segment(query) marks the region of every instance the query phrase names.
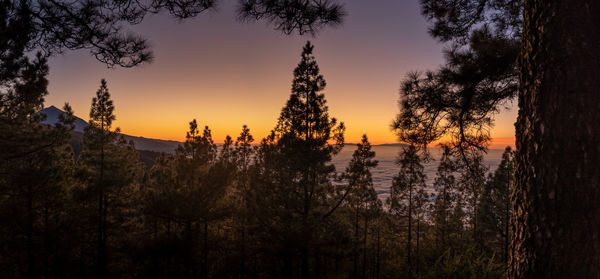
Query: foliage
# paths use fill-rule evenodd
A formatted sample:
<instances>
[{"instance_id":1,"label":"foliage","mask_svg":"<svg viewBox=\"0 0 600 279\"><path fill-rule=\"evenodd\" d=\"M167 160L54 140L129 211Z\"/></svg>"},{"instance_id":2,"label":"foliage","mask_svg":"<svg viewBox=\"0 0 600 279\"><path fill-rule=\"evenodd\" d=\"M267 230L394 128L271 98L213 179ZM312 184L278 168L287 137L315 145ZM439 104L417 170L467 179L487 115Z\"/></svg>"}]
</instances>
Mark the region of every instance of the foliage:
<instances>
[{"instance_id":1,"label":"foliage","mask_svg":"<svg viewBox=\"0 0 600 279\"><path fill-rule=\"evenodd\" d=\"M493 123L493 115L515 98L517 90L517 58L520 46L521 13L522 7L520 1L504 0L482 1L432 0L425 0L421 2L423 14L434 23L429 32L442 42L447 42L451 45L445 50L446 64L436 71L414 72L408 75L403 82L400 95L400 112L394 121L393 126L402 141L425 146L446 136L451 137L451 146L460 152L463 160L467 162L467 156L474 151L485 151L490 137L489 133Z\"/></svg>"},{"instance_id":2,"label":"foliage","mask_svg":"<svg viewBox=\"0 0 600 279\"><path fill-rule=\"evenodd\" d=\"M139 24L150 14L165 12L178 19L184 19L194 17L207 10L214 10L219 2L214 0L120 0L96 1L36 0L1 0L0 5L2 24L8 24L8 28L4 29L0 45L18 45L18 51L40 50L45 57L61 53L67 50L87 49L98 60L110 67L118 66L132 67L154 59L147 40L126 30L125 26ZM296 31L301 35L307 32L313 33L323 26L339 24L344 16L343 5L328 1L309 2L303 1L254 1L240 0L239 17L246 19L265 19L276 26L274 28L290 35ZM11 73L6 70L16 65L12 54L4 55L3 51L2 60L2 75ZM0 83L5 83L0 76Z\"/></svg>"},{"instance_id":3,"label":"foliage","mask_svg":"<svg viewBox=\"0 0 600 279\"><path fill-rule=\"evenodd\" d=\"M279 30L286 34L290 34L296 31L301 35L308 33L313 35L322 27L327 25L334 26L341 24L345 14L342 5L330 0L320 1L308 1L294 0L290 1L272 0L242 0L240 3L239 14L241 18L246 20L253 19L259 20L263 18L274 25L276 30Z\"/></svg>"},{"instance_id":4,"label":"foliage","mask_svg":"<svg viewBox=\"0 0 600 279\"><path fill-rule=\"evenodd\" d=\"M210 128L201 129L196 120L190 122L185 142L172 154L159 154L150 169L144 167L134 146L123 139L112 125L116 117L106 81L102 81L91 107L89 127L85 131L80 155L76 158L68 144L73 123L72 111L66 106L67 114L56 127L41 124L42 115L20 113L6 134L30 139L32 143L49 146L39 149L13 148L10 154L22 154L2 162L0 178L0 221L7 226L0 227L0 275L9 278L39 277L72 278L92 277L105 278L137 277L166 278L283 278L319 277L324 278L396 278L401 275L416 278L501 278L504 273L507 214L505 210L512 163L508 149L497 171L486 182L480 157L474 157L470 164L462 163L461 154L445 146L434 185L426 184L421 150L413 145L405 147L398 161L399 171L391 188L391 196L384 207L374 188L372 172L377 166L373 149L365 134L343 173L337 173L331 162L343 144L344 125L330 117L323 92L326 84L312 53L314 47L307 42L295 72L290 95L271 134L256 145L248 127L243 126L238 138L226 137L222 145L215 145ZM39 90L22 107L33 108L45 91ZM18 81L35 84L46 72L40 71L41 77ZM481 237L473 239L471 231L478 231ZM480 229L474 230L474 219Z\"/></svg>"}]
</instances>

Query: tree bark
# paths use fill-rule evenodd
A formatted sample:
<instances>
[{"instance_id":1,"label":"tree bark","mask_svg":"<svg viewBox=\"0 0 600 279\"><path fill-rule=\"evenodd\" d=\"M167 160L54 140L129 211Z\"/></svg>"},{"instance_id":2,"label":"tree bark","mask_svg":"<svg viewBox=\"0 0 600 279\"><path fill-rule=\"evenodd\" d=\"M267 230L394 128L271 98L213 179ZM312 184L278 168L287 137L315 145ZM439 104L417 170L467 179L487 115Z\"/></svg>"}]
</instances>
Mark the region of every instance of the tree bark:
<instances>
[{"instance_id":1,"label":"tree bark","mask_svg":"<svg viewBox=\"0 0 600 279\"><path fill-rule=\"evenodd\" d=\"M412 268L411 257L412 235L412 185L409 185L409 195L408 222L408 226L407 245L406 249L407 254L408 276L410 278L412 278Z\"/></svg>"},{"instance_id":2,"label":"tree bark","mask_svg":"<svg viewBox=\"0 0 600 279\"><path fill-rule=\"evenodd\" d=\"M355 240L354 238L353 257L353 278L356 279L358 278L358 243L359 239L358 241L359 230L358 232L359 224L359 208L358 201L356 205L355 217L355 221L354 228L355 226L354 234Z\"/></svg>"},{"instance_id":3,"label":"tree bark","mask_svg":"<svg viewBox=\"0 0 600 279\"><path fill-rule=\"evenodd\" d=\"M600 188L600 18L600 0L561 0L557 1L525 0L522 47L520 66L519 116L517 122L517 144L515 186L513 194L513 202L511 254L508 274L510 278L598 278L600 273Z\"/></svg>"},{"instance_id":4,"label":"tree bark","mask_svg":"<svg viewBox=\"0 0 600 279\"><path fill-rule=\"evenodd\" d=\"M104 139L105 135L104 116L104 112L101 107L102 120L101 118L101 131L102 135L100 145L100 175L99 179L98 210L99 217L98 224L98 267L98 271L97 278L107 278L107 273L106 234L106 208L104 192Z\"/></svg>"},{"instance_id":5,"label":"tree bark","mask_svg":"<svg viewBox=\"0 0 600 279\"><path fill-rule=\"evenodd\" d=\"M510 238L510 228L509 230L510 222L510 216L511 212L510 201L510 192L512 180L511 178L507 177L506 180L507 184L506 187L507 187L505 192L506 196L504 197L505 201L504 223L503 242L503 263L508 265L509 242ZM508 171L506 175L508 176Z\"/></svg>"}]
</instances>

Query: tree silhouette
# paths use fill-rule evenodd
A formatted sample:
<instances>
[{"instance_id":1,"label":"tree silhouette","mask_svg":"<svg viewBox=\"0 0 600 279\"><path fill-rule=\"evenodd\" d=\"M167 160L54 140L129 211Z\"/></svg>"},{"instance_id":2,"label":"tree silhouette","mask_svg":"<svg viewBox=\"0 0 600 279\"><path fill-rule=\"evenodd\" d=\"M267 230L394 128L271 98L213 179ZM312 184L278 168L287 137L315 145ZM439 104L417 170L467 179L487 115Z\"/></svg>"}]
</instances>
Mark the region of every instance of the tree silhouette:
<instances>
[{"instance_id":1,"label":"tree silhouette","mask_svg":"<svg viewBox=\"0 0 600 279\"><path fill-rule=\"evenodd\" d=\"M480 199L480 215L482 240L488 250L494 253L502 255L503 262L508 262L508 248L510 237L509 223L511 211L511 202L510 200L513 187L513 179L514 171L513 152L510 147L507 147L502 155L502 160L492 176L490 173L484 190Z\"/></svg>"},{"instance_id":2,"label":"tree silhouette","mask_svg":"<svg viewBox=\"0 0 600 279\"><path fill-rule=\"evenodd\" d=\"M372 175L370 169L376 167L378 163L374 158L376 153L372 150L366 134L362 136L361 143L357 144L357 148L354 152L352 157L344 174L348 182L347 203L355 210L354 231L355 240L353 255L354 253L354 260L353 274L354 278L359 278L358 267L359 247L359 241L362 240L363 244L363 259L362 268L363 272L362 277L366 277L367 248L368 226L369 220L375 217L382 209L382 205L373 186ZM363 234L359 237L359 220L361 216L365 224L362 230Z\"/></svg>"},{"instance_id":3,"label":"tree silhouette","mask_svg":"<svg viewBox=\"0 0 600 279\"><path fill-rule=\"evenodd\" d=\"M106 277L107 268L106 249L106 223L107 214L105 192L105 179L104 175L105 165L105 147L115 141L118 131L114 132L110 130L113 120L115 120L113 103L110 97L107 86L106 81L102 78L100 87L92 101L92 106L90 112L90 118L89 125L86 130L84 144L87 146L99 149L99 170L97 186L98 200L98 229L97 236L98 258L97 262L98 266L98 276L102 278Z\"/></svg>"},{"instance_id":4,"label":"tree silhouette","mask_svg":"<svg viewBox=\"0 0 600 279\"><path fill-rule=\"evenodd\" d=\"M486 176L487 169L483 164L483 155L480 153L468 157L466 162L461 161L459 165L460 178L459 179L460 189L464 197L468 214L471 222L472 236L474 241L480 248L482 245L479 224L481 216L478 215L479 211L479 205L481 196L485 189Z\"/></svg>"},{"instance_id":5,"label":"tree silhouette","mask_svg":"<svg viewBox=\"0 0 600 279\"><path fill-rule=\"evenodd\" d=\"M451 247L450 234L452 232L449 219L452 213L453 205L457 204L458 194L458 184L456 180L455 173L457 171L457 167L453 158L452 149L448 146L441 146L443 151L437 171L434 183L434 187L436 191L436 196L432 214L434 225L434 233L439 251L444 251Z\"/></svg>"},{"instance_id":6,"label":"tree silhouette","mask_svg":"<svg viewBox=\"0 0 600 279\"><path fill-rule=\"evenodd\" d=\"M46 56L61 53L66 50L88 49L96 59L110 67L117 66L132 67L144 62L151 61L153 56L147 41L139 36L128 33L124 27L140 23L149 14L156 14L164 11L179 19L194 17L207 10L214 9L219 1L213 0L141 0L77 1L53 0L3 0L0 4L0 11L3 15L3 24L9 23L5 36L0 37L0 45L7 46L13 44L26 51L39 50ZM296 31L300 34L313 33L323 26L339 24L344 16L342 5L329 1L266 1L240 0L239 16L244 19L265 19L275 25L276 29L288 34ZM14 65L6 62L6 58L10 59L11 55L3 56L1 68L9 68Z\"/></svg>"},{"instance_id":7,"label":"tree silhouette","mask_svg":"<svg viewBox=\"0 0 600 279\"><path fill-rule=\"evenodd\" d=\"M209 276L209 223L222 217L222 200L227 190L229 178L228 172L223 170L219 162L217 147L212 138L212 133L207 125L201 133L195 119L189 123L190 127L187 133L185 142L176 149L178 181L180 185L177 209L179 222L182 227L183 240L186 245L184 257L184 264L185 276L193 276L196 263L193 262L197 240L197 227L201 227L202 242L201 251L202 251L200 263L201 269L201 275L204 279Z\"/></svg>"},{"instance_id":8,"label":"tree silhouette","mask_svg":"<svg viewBox=\"0 0 600 279\"><path fill-rule=\"evenodd\" d=\"M330 180L335 173L335 169L331 162L332 156L338 152L343 144L344 124L329 116L324 95L320 93L325 87L326 83L312 54L313 46L308 41L303 49L300 62L295 69L291 95L281 112L276 128L268 138L264 139L257 155L257 161L262 178L260 188L267 187L261 195L262 216L276 217L281 223L271 230L278 230L284 227L289 227L284 233L281 245L288 255L300 254L301 278L308 278L310 270L309 264L311 249L318 239L316 232L322 229L329 212L337 202L334 196L333 186ZM287 257L282 271L291 272L292 257Z\"/></svg>"},{"instance_id":9,"label":"tree silhouette","mask_svg":"<svg viewBox=\"0 0 600 279\"><path fill-rule=\"evenodd\" d=\"M424 173L424 168L421 162L421 157L418 153L418 149L413 144L403 148L400 154L397 162L400 167L398 175L394 177L393 183L391 189L391 194L387 202L390 207L392 214L405 214L407 221L406 259L408 268L407 273L409 277L413 276L414 261L412 257L412 243L414 215L417 209L416 205L417 193L424 189L426 176Z\"/></svg>"},{"instance_id":10,"label":"tree silhouette","mask_svg":"<svg viewBox=\"0 0 600 279\"><path fill-rule=\"evenodd\" d=\"M408 75L402 84L399 103L401 110L394 121L393 126L402 141L420 145L425 145L440 139L445 135L450 135L452 147L458 149L465 162L468 151L477 150L482 151L486 150L490 130L493 124L493 115L516 96L517 88L517 71L516 64L519 51L519 44L521 21L520 15L522 7L519 1L508 0L478 1L426 0L421 3L423 14L434 24L430 29L431 35L439 40L451 44L445 52L446 64L438 70L424 73L415 72Z\"/></svg>"},{"instance_id":11,"label":"tree silhouette","mask_svg":"<svg viewBox=\"0 0 600 279\"><path fill-rule=\"evenodd\" d=\"M326 25L336 26L341 23L345 14L342 5L331 0L317 1L288 0L284 1L278 0L242 0L240 3L239 14L241 18L247 20L252 19L259 20L263 18L274 25L276 30L280 30L286 34L290 34L296 31L301 35L305 33L314 34L322 27Z\"/></svg>"},{"instance_id":12,"label":"tree silhouette","mask_svg":"<svg viewBox=\"0 0 600 279\"><path fill-rule=\"evenodd\" d=\"M320 211L331 205L330 198L331 188L329 177L335 169L330 163L331 156L337 153L344 141L343 137L344 127L343 123L338 124L336 119L329 117L325 99L323 93L318 93L325 88L326 83L323 77L319 72L319 68L313 55L313 45L308 41L303 49L300 62L294 71L294 78L292 84L292 93L286 105L282 110L276 129L278 139L277 144L283 157L283 164L289 167L289 175L295 188L294 190L299 192L301 198L298 205L301 221L301 252L302 278L309 278L309 250L313 238L312 233ZM336 141L335 145L329 144L330 140Z\"/></svg>"},{"instance_id":13,"label":"tree silhouette","mask_svg":"<svg viewBox=\"0 0 600 279\"><path fill-rule=\"evenodd\" d=\"M178 234L179 230L178 206L181 188L178 179L176 156L169 154L162 153L157 158L149 172L147 180L141 194L141 211L144 216L144 222L150 232L145 235L151 234L153 239L142 245L154 246L153 253L146 252L154 264L149 271L143 271L143 273L150 273L154 276L160 278L171 278L176 277L174 258L180 250Z\"/></svg>"},{"instance_id":14,"label":"tree silhouette","mask_svg":"<svg viewBox=\"0 0 600 279\"><path fill-rule=\"evenodd\" d=\"M485 71L488 64L482 62L473 76L494 77L505 69L506 82L497 84L496 89L509 88L504 86L519 73L519 115L517 123L517 143L513 227L512 257L509 266L509 278L558 276L590 277L597 273L598 265L585 265L586 259L597 257L598 251L590 248L594 238L585 232L599 227L600 221L582 217L589 212L596 212L598 207L591 197L596 196L598 191L597 172L593 167L597 163L586 158L598 158L594 142L587 140L598 131L597 94L598 83L589 70L598 68L597 52L592 50L599 45L597 29L588 27L597 25L597 19L591 15L599 9L598 5L591 6L585 1L569 2L561 1L547 5L541 1L496 1L464 1L428 0L422 2L423 12L433 23L431 34L443 41L449 41L459 46L474 42L477 34L486 29L490 31L494 40L501 39L505 44L491 44L498 57L507 57L492 63L499 70ZM515 94L495 94L502 91L492 90L487 95L495 97L486 102L487 96L474 103L477 90L469 90L448 102L435 93L437 86L426 86L423 95L432 97L415 97L398 118L398 128L417 131L400 136L425 143L450 129L459 131L465 127L465 119L476 120L471 128L473 138L458 132L457 145L462 151L466 145L481 148L476 139L484 139L488 115L482 112L501 104ZM431 104L432 108L446 107L456 100L475 108L473 112L463 109L470 106L461 105L458 117L443 118L448 114L445 109L423 110ZM510 65L517 59L508 59L511 52L516 54L515 47L520 50L518 67L514 71ZM484 87L490 83L469 82L471 88ZM454 57L449 55L448 65L455 64ZM550 243L571 243L556 246ZM521 40L522 44L510 43ZM575 121L579 126L573 128ZM567 91L573 94L562 94Z\"/></svg>"},{"instance_id":15,"label":"tree silhouette","mask_svg":"<svg viewBox=\"0 0 600 279\"><path fill-rule=\"evenodd\" d=\"M102 80L101 85L92 101L90 112L89 126L85 128L83 138L83 150L78 159L78 179L84 186L83 193L83 199L88 199L81 206L81 211L89 211L95 220L92 224L96 226L95 241L95 247L97 254L95 261L97 278L105 278L109 276L109 264L118 264L109 260L108 248L120 248L117 243L121 241L126 230L126 212L133 201L133 194L143 174L144 167L139 160L139 155L131 143L126 142L124 138L118 134L120 129L111 130L112 123L115 119L113 103L108 90L106 81ZM95 214L92 213L92 197L96 200ZM111 272L116 272L116 267L112 265Z\"/></svg>"},{"instance_id":16,"label":"tree silhouette","mask_svg":"<svg viewBox=\"0 0 600 279\"><path fill-rule=\"evenodd\" d=\"M67 206L69 189L72 185L73 155L68 143L73 120L71 108L65 104L66 116L61 118L56 128L41 124L40 120L46 115L30 115L29 120L22 119L16 114L11 127L1 133L5 140L23 139L20 143L1 140L2 149L9 147L4 155L8 155L0 161L0 218L2 225L0 231L2 247L2 254L11 256L0 259L0 276L9 278L22 277L34 278L39 277L60 276L68 263L60 259L70 252L67 246L60 252L51 248L61 244L67 237L62 233L68 229Z\"/></svg>"},{"instance_id":17,"label":"tree silhouette","mask_svg":"<svg viewBox=\"0 0 600 279\"><path fill-rule=\"evenodd\" d=\"M250 169L252 166L252 158L255 154L255 150L251 145L254 140L248 127L244 125L240 134L236 139L234 149L235 162L237 170L237 175L233 190L234 201L237 206L235 215L238 219L239 225L239 239L240 259L239 268L240 278L245 278L247 271L247 267L248 233L249 221L251 206L249 205L250 185ZM257 274L255 269L254 274Z\"/></svg>"}]
</instances>

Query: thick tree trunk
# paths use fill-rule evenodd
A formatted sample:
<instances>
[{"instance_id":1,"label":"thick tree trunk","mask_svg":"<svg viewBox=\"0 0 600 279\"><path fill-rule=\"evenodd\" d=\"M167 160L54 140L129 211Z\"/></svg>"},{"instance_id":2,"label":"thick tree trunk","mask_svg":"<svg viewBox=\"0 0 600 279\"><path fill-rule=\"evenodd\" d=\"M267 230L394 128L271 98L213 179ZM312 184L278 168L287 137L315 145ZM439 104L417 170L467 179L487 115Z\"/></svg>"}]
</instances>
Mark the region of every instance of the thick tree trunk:
<instances>
[{"instance_id":1,"label":"thick tree trunk","mask_svg":"<svg viewBox=\"0 0 600 279\"><path fill-rule=\"evenodd\" d=\"M510 185L513 181L508 176L506 180L508 185L506 185L507 189L506 191L505 202L504 222L503 243L503 263L508 264L509 243L510 237L510 232L509 228L510 224L510 213L511 215L510 206Z\"/></svg>"},{"instance_id":2,"label":"thick tree trunk","mask_svg":"<svg viewBox=\"0 0 600 279\"><path fill-rule=\"evenodd\" d=\"M599 278L600 272L600 55L600 0L559 0L555 1L525 0L522 50L520 67L521 85L519 96L520 109L517 124L517 145L515 185L513 196L513 235L509 268L509 278Z\"/></svg>"},{"instance_id":3,"label":"thick tree trunk","mask_svg":"<svg viewBox=\"0 0 600 279\"><path fill-rule=\"evenodd\" d=\"M408 213L408 227L407 244L406 251L407 255L408 277L412 279L412 268L411 257L412 235L412 185L410 185L409 192L409 204Z\"/></svg>"},{"instance_id":4,"label":"thick tree trunk","mask_svg":"<svg viewBox=\"0 0 600 279\"><path fill-rule=\"evenodd\" d=\"M358 237L359 233L358 229L359 223L359 207L358 202L357 202L355 214L355 223L354 225L355 229L354 234L355 240L354 238L353 257L353 278L356 279L358 278Z\"/></svg>"}]
</instances>

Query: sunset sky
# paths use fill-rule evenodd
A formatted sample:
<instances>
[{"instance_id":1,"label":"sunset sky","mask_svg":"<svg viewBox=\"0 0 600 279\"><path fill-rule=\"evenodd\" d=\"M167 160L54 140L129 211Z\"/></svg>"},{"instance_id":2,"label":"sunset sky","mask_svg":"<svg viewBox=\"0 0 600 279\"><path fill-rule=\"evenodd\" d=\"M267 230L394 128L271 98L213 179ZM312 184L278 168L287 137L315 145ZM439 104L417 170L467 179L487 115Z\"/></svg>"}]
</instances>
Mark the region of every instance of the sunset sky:
<instances>
[{"instance_id":1,"label":"sunset sky","mask_svg":"<svg viewBox=\"0 0 600 279\"><path fill-rule=\"evenodd\" d=\"M248 124L255 138L260 139L274 127L280 111L289 96L293 70L299 61L302 47L308 39L315 45L314 55L327 82L325 93L331 115L345 122L347 142L358 142L364 132L374 144L398 142L390 128L391 121L398 112L397 102L400 82L409 71L434 69L443 63L442 51L443 47L428 35L426 21L420 14L418 1L381 0L377 1L345 1L347 14L344 24L334 29L326 28L315 37L285 36L263 22L242 23L236 20L234 1L221 1L218 10L202 14L195 18L181 22L164 15L149 16L141 25L130 28L131 32L142 35L151 42L155 57L154 62L131 69L116 68L111 70L96 60L85 50L67 53L50 59L50 93L46 98L46 106L62 107L65 102L70 102L77 115L87 120L91 103L102 77L107 79L109 90L115 103L116 124L125 134L161 139L184 140L189 121L195 118L201 126L208 125L212 130L216 142L222 142L227 133L235 138L239 133L243 124ZM497 143L490 147L497 148L514 143L514 123L517 111L516 102L496 117L496 125L491 132Z\"/></svg>"}]
</instances>

